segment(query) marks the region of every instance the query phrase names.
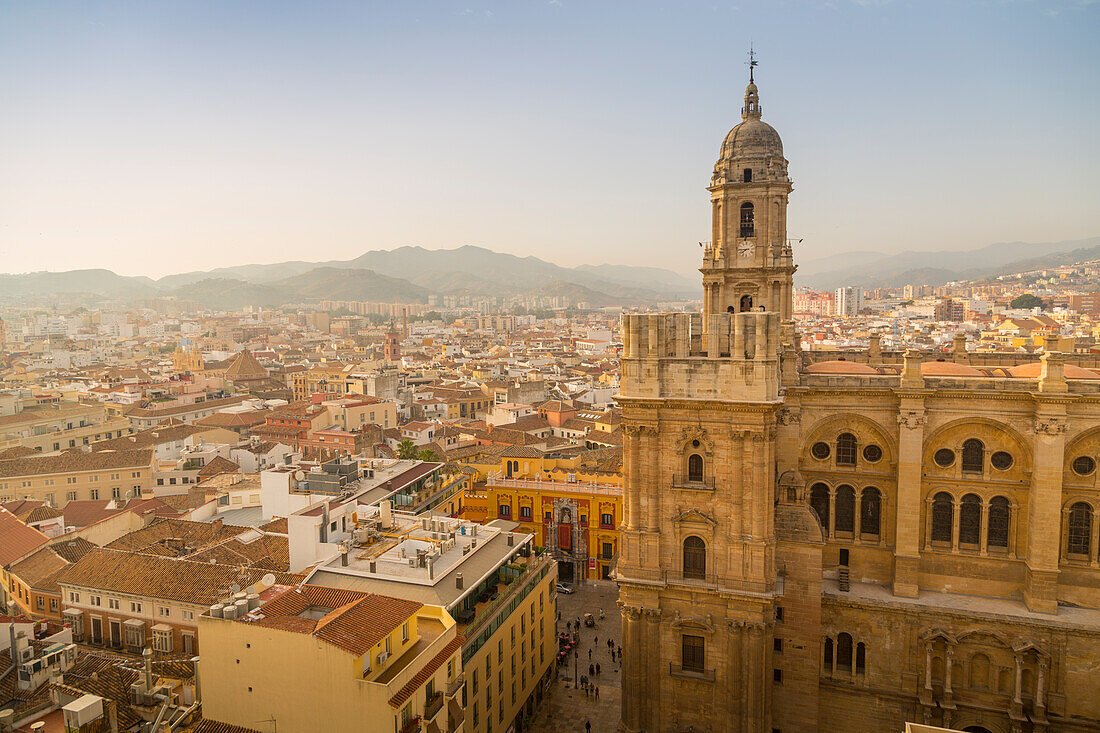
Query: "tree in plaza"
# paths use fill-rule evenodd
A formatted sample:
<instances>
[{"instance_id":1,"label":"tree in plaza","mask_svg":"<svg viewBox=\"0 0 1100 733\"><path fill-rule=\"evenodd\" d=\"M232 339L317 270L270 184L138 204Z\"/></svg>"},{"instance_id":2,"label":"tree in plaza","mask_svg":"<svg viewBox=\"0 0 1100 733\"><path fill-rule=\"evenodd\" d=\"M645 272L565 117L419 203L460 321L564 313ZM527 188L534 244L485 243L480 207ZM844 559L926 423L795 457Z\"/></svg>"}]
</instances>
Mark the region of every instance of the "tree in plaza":
<instances>
[{"instance_id":1,"label":"tree in plaza","mask_svg":"<svg viewBox=\"0 0 1100 733\"><path fill-rule=\"evenodd\" d=\"M413 459L417 458L418 450L415 444L411 440L405 439L398 444L397 449L398 457L402 459Z\"/></svg>"}]
</instances>

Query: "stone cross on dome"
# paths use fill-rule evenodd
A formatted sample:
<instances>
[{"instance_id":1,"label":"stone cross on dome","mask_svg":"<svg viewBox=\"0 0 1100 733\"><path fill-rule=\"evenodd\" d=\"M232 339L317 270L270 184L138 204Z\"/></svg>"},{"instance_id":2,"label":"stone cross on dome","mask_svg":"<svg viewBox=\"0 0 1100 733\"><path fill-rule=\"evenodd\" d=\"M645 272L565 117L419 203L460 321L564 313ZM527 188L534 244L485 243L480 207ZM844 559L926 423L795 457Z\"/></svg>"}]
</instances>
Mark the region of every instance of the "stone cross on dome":
<instances>
[{"instance_id":1,"label":"stone cross on dome","mask_svg":"<svg viewBox=\"0 0 1100 733\"><path fill-rule=\"evenodd\" d=\"M748 52L749 60L747 64L750 68L750 84L754 82L754 70L758 63L755 58L755 53L754 49L750 43L750 51Z\"/></svg>"}]
</instances>

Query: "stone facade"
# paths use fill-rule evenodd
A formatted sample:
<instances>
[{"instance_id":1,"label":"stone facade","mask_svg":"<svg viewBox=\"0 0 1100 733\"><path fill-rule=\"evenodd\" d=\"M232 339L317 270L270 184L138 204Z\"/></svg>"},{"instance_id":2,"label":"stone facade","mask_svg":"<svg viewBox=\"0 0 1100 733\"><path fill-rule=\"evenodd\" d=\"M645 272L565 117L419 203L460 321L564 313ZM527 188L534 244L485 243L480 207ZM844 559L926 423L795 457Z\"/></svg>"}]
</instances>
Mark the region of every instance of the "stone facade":
<instances>
[{"instance_id":1,"label":"stone facade","mask_svg":"<svg viewBox=\"0 0 1100 733\"><path fill-rule=\"evenodd\" d=\"M1100 730L1100 634L1100 377L1049 351L1033 369L1020 371L1015 354L1000 365L984 354L979 369L964 358L925 360L920 354L884 355L876 347L854 359L806 359L791 321L793 260L785 229L789 180L779 135L761 120L758 89L750 79L741 123L727 135L712 179L713 239L704 249L702 314L627 314L623 320L624 503L618 567L624 643L622 728L627 731L901 731L906 720L992 733Z\"/></svg>"}]
</instances>

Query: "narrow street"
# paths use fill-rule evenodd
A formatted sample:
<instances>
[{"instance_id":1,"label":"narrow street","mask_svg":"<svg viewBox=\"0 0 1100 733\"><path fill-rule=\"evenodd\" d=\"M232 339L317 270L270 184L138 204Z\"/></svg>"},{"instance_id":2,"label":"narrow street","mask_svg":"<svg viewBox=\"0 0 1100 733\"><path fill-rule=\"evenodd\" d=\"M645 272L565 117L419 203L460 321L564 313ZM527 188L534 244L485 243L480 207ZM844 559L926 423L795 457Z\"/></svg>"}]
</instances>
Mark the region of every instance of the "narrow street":
<instances>
[{"instance_id":1,"label":"narrow street","mask_svg":"<svg viewBox=\"0 0 1100 733\"><path fill-rule=\"evenodd\" d=\"M581 620L580 639L575 657L571 657L558 668L558 678L551 688L549 699L543 703L531 729L537 733L585 731L585 722L591 722L591 733L613 733L617 730L620 716L621 678L619 663L612 660L607 643L608 638L614 640L617 648L621 641L621 617L617 606L618 588L614 582L605 580L589 581L570 595L559 593L557 601L561 618L557 624L557 632L566 632L566 623ZM580 676L588 677L599 690L599 700L576 685ZM584 613L591 613L596 622L595 628L584 627ZM599 674L589 675L589 664L601 666ZM606 616L603 620L598 620L601 608Z\"/></svg>"}]
</instances>

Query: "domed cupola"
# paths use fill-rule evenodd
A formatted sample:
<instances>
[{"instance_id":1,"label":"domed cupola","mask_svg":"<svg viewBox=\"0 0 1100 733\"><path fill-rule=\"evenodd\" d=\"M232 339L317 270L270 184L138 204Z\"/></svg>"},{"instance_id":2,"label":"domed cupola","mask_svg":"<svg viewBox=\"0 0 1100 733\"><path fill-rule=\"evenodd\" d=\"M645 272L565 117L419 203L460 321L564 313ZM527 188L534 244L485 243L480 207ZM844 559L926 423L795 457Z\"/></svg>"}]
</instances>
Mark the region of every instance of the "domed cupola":
<instances>
[{"instance_id":1,"label":"domed cupola","mask_svg":"<svg viewBox=\"0 0 1100 733\"><path fill-rule=\"evenodd\" d=\"M712 178L712 185L734 182L748 183L758 180L787 181L787 162L783 155L782 140L775 129L761 120L762 112L759 100L759 92L753 77L753 71L750 66L750 80L745 92L741 123L736 126L725 136Z\"/></svg>"}]
</instances>

